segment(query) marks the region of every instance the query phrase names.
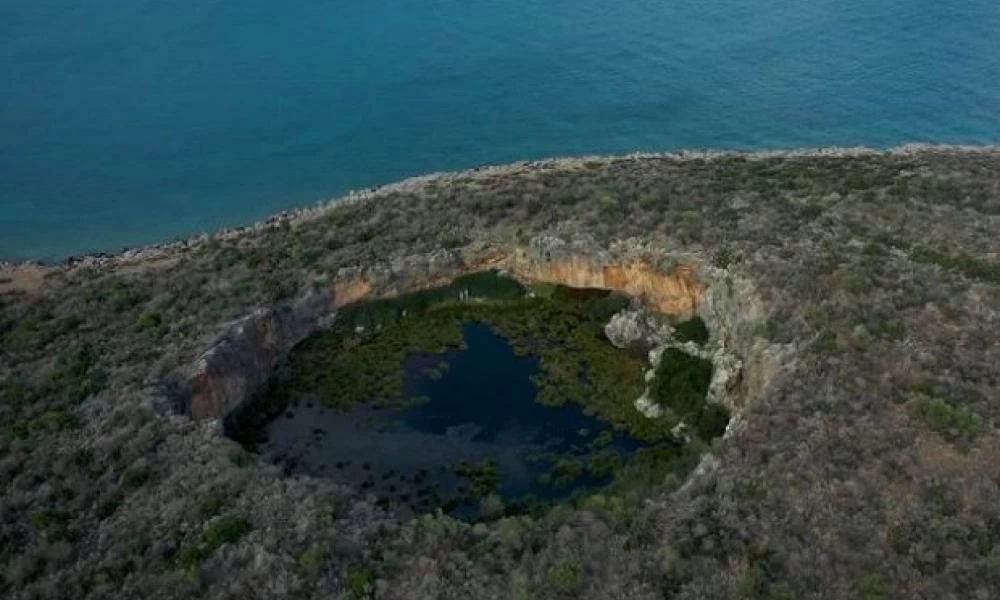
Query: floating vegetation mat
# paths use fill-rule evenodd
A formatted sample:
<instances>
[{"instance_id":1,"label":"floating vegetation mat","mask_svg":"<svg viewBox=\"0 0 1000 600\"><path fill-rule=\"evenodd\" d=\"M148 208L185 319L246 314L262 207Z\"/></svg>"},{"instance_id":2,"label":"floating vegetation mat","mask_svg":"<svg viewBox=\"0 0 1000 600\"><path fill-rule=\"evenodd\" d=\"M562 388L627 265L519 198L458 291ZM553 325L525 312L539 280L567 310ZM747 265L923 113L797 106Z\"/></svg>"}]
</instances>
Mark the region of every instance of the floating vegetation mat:
<instances>
[{"instance_id":1,"label":"floating vegetation mat","mask_svg":"<svg viewBox=\"0 0 1000 600\"><path fill-rule=\"evenodd\" d=\"M374 493L382 504L404 512L418 513L439 510L472 519L543 510L548 504L603 486L656 480L657 470L691 466L695 451L670 433L679 415L649 420L634 409L633 401L645 391L646 352L616 349L603 335L603 324L630 300L605 290L577 290L560 286L541 286L530 291L494 272L461 278L449 286L394 299L360 304L341 312L334 327L314 334L296 348L279 368L262 396L227 419L229 434L292 471L327 477ZM659 397L670 397L709 437L725 415L704 408L712 364L679 352L669 353L651 391Z\"/></svg>"}]
</instances>

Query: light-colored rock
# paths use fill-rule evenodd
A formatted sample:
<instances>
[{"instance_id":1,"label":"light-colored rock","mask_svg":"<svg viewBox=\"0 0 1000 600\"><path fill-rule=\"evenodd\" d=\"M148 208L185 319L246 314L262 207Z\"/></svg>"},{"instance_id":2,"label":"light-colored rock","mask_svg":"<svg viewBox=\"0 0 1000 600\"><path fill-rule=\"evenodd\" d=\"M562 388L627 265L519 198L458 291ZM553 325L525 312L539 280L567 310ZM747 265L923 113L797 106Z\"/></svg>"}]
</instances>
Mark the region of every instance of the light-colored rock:
<instances>
[{"instance_id":1,"label":"light-colored rock","mask_svg":"<svg viewBox=\"0 0 1000 600\"><path fill-rule=\"evenodd\" d=\"M737 384L743 368L742 361L734 355L720 348L712 357L713 372L706 399L709 402L717 403L725 405L732 411L736 408L729 400L729 393Z\"/></svg>"},{"instance_id":2,"label":"light-colored rock","mask_svg":"<svg viewBox=\"0 0 1000 600\"><path fill-rule=\"evenodd\" d=\"M604 328L605 335L612 344L619 348L627 348L644 341L648 334L642 314L636 310L626 310L613 315Z\"/></svg>"},{"instance_id":3,"label":"light-colored rock","mask_svg":"<svg viewBox=\"0 0 1000 600\"><path fill-rule=\"evenodd\" d=\"M626 309L614 315L605 326L604 331L609 340L614 345L619 348L628 348L638 344L661 345L667 343L672 337L672 328L659 317L644 309Z\"/></svg>"},{"instance_id":4,"label":"light-colored rock","mask_svg":"<svg viewBox=\"0 0 1000 600\"><path fill-rule=\"evenodd\" d=\"M663 415L663 411L662 407L650 398L647 389L640 397L636 399L634 405L639 412L648 418L653 419L661 417Z\"/></svg>"},{"instance_id":5,"label":"light-colored rock","mask_svg":"<svg viewBox=\"0 0 1000 600\"><path fill-rule=\"evenodd\" d=\"M648 359L650 364L653 368L654 375L655 374L655 370L659 365L661 361L663 353L667 347L666 345L659 345L649 350L648 355Z\"/></svg>"}]
</instances>

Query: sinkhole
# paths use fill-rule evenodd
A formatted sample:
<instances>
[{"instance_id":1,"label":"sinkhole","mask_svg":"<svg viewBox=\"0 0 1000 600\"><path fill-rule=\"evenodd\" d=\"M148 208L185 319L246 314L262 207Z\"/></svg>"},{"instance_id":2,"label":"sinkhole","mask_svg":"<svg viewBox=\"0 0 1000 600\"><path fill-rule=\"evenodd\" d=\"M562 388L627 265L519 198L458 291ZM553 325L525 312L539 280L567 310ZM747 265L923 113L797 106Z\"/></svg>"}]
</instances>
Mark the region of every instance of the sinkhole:
<instances>
[{"instance_id":1,"label":"sinkhole","mask_svg":"<svg viewBox=\"0 0 1000 600\"><path fill-rule=\"evenodd\" d=\"M261 394L226 417L226 434L292 473L328 478L375 496L381 505L405 514L441 511L470 520L541 511L552 504L606 487L621 489L655 483L671 471L690 468L697 459L699 446L722 432L729 415L704 402L712 371L711 362L673 350L664 352L652 384L647 381L649 346L614 347L604 334L604 326L615 313L629 307L632 299L613 292L545 284L526 286L495 271L461 277L449 285L396 298L363 302L341 310L332 326L311 335L284 357ZM667 407L665 417L650 419L636 410L633 402L644 393L658 395ZM675 425L684 417L693 424L696 435L677 436ZM690 321L676 329L692 329Z\"/></svg>"}]
</instances>

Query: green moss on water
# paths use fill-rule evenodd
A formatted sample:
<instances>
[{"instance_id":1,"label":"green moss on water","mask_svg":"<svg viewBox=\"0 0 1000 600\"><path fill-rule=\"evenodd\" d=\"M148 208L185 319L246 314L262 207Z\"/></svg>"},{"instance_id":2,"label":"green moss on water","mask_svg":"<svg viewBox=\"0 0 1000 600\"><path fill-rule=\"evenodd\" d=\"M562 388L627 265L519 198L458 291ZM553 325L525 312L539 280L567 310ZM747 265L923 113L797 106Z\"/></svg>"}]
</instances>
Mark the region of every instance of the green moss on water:
<instances>
[{"instance_id":1,"label":"green moss on water","mask_svg":"<svg viewBox=\"0 0 1000 600\"><path fill-rule=\"evenodd\" d=\"M630 304L629 298L602 290L574 289L556 285L533 286L531 294L515 282L492 272L459 280L446 287L389 300L363 303L343 310L332 328L313 334L293 351L275 373L262 397L232 417L229 430L245 444L260 440L269 420L303 402L344 410L360 404L403 409L427 401L426 397L404 395L408 367L415 357L423 357L417 368L430 380L445 375L449 366L440 353L464 347L463 326L470 322L484 323L509 342L516 355L537 357L540 371L532 377L537 390L536 402L551 406L574 405L648 445L626 460L613 445L613 433L606 430L587 442L590 432L577 432L593 454L583 460L572 455L539 457L553 464L540 483L558 488L572 488L581 480L611 482L606 494L631 496L659 485L671 473L681 477L695 466L702 443L682 444L670 432L682 419L699 440L709 441L723 432L730 417L724 407L704 402L712 373L712 363L671 348L665 351L649 393L667 410L663 419L648 419L636 410L633 401L645 391L645 358L613 347L603 334L603 326L612 315ZM411 496L384 498L384 503L411 503L418 512L440 508L446 512L498 493L503 478L495 462L462 462L448 468L461 482L456 492L417 488ZM536 514L555 500L517 499L504 499L503 514ZM702 321L695 319L676 326L680 336L702 343L709 337Z\"/></svg>"},{"instance_id":2,"label":"green moss on water","mask_svg":"<svg viewBox=\"0 0 1000 600\"><path fill-rule=\"evenodd\" d=\"M448 285L407 294L396 298L382 299L355 304L342 310L338 317L338 327L346 329L354 329L360 327L368 329L384 327L398 323L410 317L420 316L433 307L467 298L487 299L497 301L517 301L528 293L520 283L495 271L486 271L461 276Z\"/></svg>"},{"instance_id":3,"label":"green moss on water","mask_svg":"<svg viewBox=\"0 0 1000 600\"><path fill-rule=\"evenodd\" d=\"M601 290L578 290L555 285L544 296L529 297L519 283L492 272L460 278L449 286L384 301L369 302L343 310L332 330L315 333L296 348L276 373L263 395L253 406L233 416L230 424L237 438L246 443L260 442L260 431L275 416L301 400L314 398L329 408L346 409L357 404L405 407L408 403L403 396L407 362L413 355L433 355L463 346L462 324L473 320L487 324L511 343L517 354L538 356L542 368L534 380L538 390L537 402L554 407L572 403L642 440L655 441L668 437L670 432L657 421L646 419L633 408L632 401L644 391L644 360L611 346L602 333L603 324L615 312L628 305L628 298Z\"/></svg>"},{"instance_id":4,"label":"green moss on water","mask_svg":"<svg viewBox=\"0 0 1000 600\"><path fill-rule=\"evenodd\" d=\"M553 466L550 476L551 485L558 487L566 487L570 486L578 480L584 473L584 463L578 458L570 456L566 456L558 459Z\"/></svg>"},{"instance_id":5,"label":"green moss on water","mask_svg":"<svg viewBox=\"0 0 1000 600\"><path fill-rule=\"evenodd\" d=\"M489 459L476 463L472 463L468 461L461 461L454 467L454 473L467 482L466 493L466 499L477 499L486 497L499 491L502 477L496 461Z\"/></svg>"},{"instance_id":6,"label":"green moss on water","mask_svg":"<svg viewBox=\"0 0 1000 600\"><path fill-rule=\"evenodd\" d=\"M587 467L588 474L596 480L600 480L608 478L616 474L624 465L624 461L620 454L612 448L604 448L596 453L591 457Z\"/></svg>"}]
</instances>

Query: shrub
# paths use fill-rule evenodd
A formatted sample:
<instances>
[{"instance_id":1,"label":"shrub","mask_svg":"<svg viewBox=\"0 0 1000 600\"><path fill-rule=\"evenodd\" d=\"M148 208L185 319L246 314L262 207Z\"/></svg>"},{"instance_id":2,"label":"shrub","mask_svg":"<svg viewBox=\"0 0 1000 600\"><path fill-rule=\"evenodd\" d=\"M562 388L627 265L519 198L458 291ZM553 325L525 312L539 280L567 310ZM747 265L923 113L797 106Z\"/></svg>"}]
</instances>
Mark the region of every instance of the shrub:
<instances>
[{"instance_id":1,"label":"shrub","mask_svg":"<svg viewBox=\"0 0 1000 600\"><path fill-rule=\"evenodd\" d=\"M310 546L298 556L297 565L300 571L307 575L314 577L319 574L322 568L326 555L323 549L317 543Z\"/></svg>"},{"instance_id":2,"label":"shrub","mask_svg":"<svg viewBox=\"0 0 1000 600\"><path fill-rule=\"evenodd\" d=\"M584 464L578 459L570 456L568 457L561 457L552 468L551 479L552 484L559 487L569 486L583 474L584 468Z\"/></svg>"},{"instance_id":3,"label":"shrub","mask_svg":"<svg viewBox=\"0 0 1000 600\"><path fill-rule=\"evenodd\" d=\"M545 582L547 588L555 595L566 597L575 597L582 583L582 570L580 564L577 562L564 561L551 568L546 575Z\"/></svg>"},{"instance_id":4,"label":"shrub","mask_svg":"<svg viewBox=\"0 0 1000 600\"><path fill-rule=\"evenodd\" d=\"M588 466L588 473L595 479L600 480L612 476L620 470L624 462L621 456L612 448L605 448L593 455L590 460Z\"/></svg>"},{"instance_id":5,"label":"shrub","mask_svg":"<svg viewBox=\"0 0 1000 600\"><path fill-rule=\"evenodd\" d=\"M984 430L984 422L980 416L967 408L954 406L947 401L939 397L921 395L915 402L914 407L915 414L933 430L947 439L962 446L967 446L974 442Z\"/></svg>"},{"instance_id":6,"label":"shrub","mask_svg":"<svg viewBox=\"0 0 1000 600\"><path fill-rule=\"evenodd\" d=\"M105 373L97 367L98 355L95 349L90 344L85 344L77 348L61 355L58 360L56 369L52 376L50 384L53 393L76 405L101 389L105 382Z\"/></svg>"},{"instance_id":7,"label":"shrub","mask_svg":"<svg viewBox=\"0 0 1000 600\"><path fill-rule=\"evenodd\" d=\"M872 573L865 577L858 586L858 598L861 600L887 600L890 598L889 587L885 577L877 573Z\"/></svg>"},{"instance_id":8,"label":"shrub","mask_svg":"<svg viewBox=\"0 0 1000 600\"><path fill-rule=\"evenodd\" d=\"M707 392L713 369L711 362L685 353L674 348L668 348L663 353L650 389L655 400L668 407L678 419L699 413Z\"/></svg>"},{"instance_id":9,"label":"shrub","mask_svg":"<svg viewBox=\"0 0 1000 600\"><path fill-rule=\"evenodd\" d=\"M131 285L122 280L113 280L102 290L98 290L98 297L102 296L111 306L114 311L118 312L122 312L132 308L142 302L143 298Z\"/></svg>"},{"instance_id":10,"label":"shrub","mask_svg":"<svg viewBox=\"0 0 1000 600\"><path fill-rule=\"evenodd\" d=\"M251 532L253 528L251 523L245 518L238 516L229 516L218 520L207 529L204 536L204 543L213 549L227 543L235 543Z\"/></svg>"},{"instance_id":11,"label":"shrub","mask_svg":"<svg viewBox=\"0 0 1000 600\"><path fill-rule=\"evenodd\" d=\"M1000 264L978 259L963 253L952 255L928 247L918 247L911 253L911 257L917 262L935 264L945 269L958 271L967 278L980 280L989 283L1000 283Z\"/></svg>"},{"instance_id":12,"label":"shrub","mask_svg":"<svg viewBox=\"0 0 1000 600\"><path fill-rule=\"evenodd\" d=\"M722 435L725 431L730 419L730 413L726 407L717 403L705 403L705 405L696 417L693 423L694 428L698 437L707 442Z\"/></svg>"},{"instance_id":13,"label":"shrub","mask_svg":"<svg viewBox=\"0 0 1000 600\"><path fill-rule=\"evenodd\" d=\"M217 515L225 505L228 499L226 492L221 489L214 489L201 499L199 506L199 510L202 515L207 518Z\"/></svg>"},{"instance_id":14,"label":"shrub","mask_svg":"<svg viewBox=\"0 0 1000 600\"><path fill-rule=\"evenodd\" d=\"M708 341L709 337L709 332L705 323L700 317L695 316L674 326L675 331L674 335L677 340L681 342L692 341L700 345Z\"/></svg>"},{"instance_id":15,"label":"shrub","mask_svg":"<svg viewBox=\"0 0 1000 600\"><path fill-rule=\"evenodd\" d=\"M50 410L31 420L28 424L29 430L36 431L56 432L68 430L76 427L78 423L76 417L66 409L60 408L61 409Z\"/></svg>"},{"instance_id":16,"label":"shrub","mask_svg":"<svg viewBox=\"0 0 1000 600\"><path fill-rule=\"evenodd\" d=\"M45 508L33 510L30 515L30 519L33 526L47 539L51 541L65 539L67 532L66 528L70 517L64 513L56 510Z\"/></svg>"},{"instance_id":17,"label":"shrub","mask_svg":"<svg viewBox=\"0 0 1000 600\"><path fill-rule=\"evenodd\" d=\"M157 337L161 337L166 333L168 329L163 316L160 312L155 311L143 313L137 321L135 327L138 332L149 332Z\"/></svg>"},{"instance_id":18,"label":"shrub","mask_svg":"<svg viewBox=\"0 0 1000 600\"><path fill-rule=\"evenodd\" d=\"M366 565L355 565L348 569L344 582L345 587L349 595L353 598L360 600L365 598L369 598L374 590L374 586L376 575L373 569Z\"/></svg>"},{"instance_id":19,"label":"shrub","mask_svg":"<svg viewBox=\"0 0 1000 600\"><path fill-rule=\"evenodd\" d=\"M584 315L590 320L603 326L613 315L625 309L630 305L630 301L628 297L622 294L616 293L611 293L601 297L589 299L584 305L583 310Z\"/></svg>"},{"instance_id":20,"label":"shrub","mask_svg":"<svg viewBox=\"0 0 1000 600\"><path fill-rule=\"evenodd\" d=\"M198 568L207 557L224 544L237 542L251 532L253 528L251 523L245 518L238 516L228 516L220 519L211 524L205 531L197 544L182 548L174 560L175 566L180 569L189 571Z\"/></svg>"},{"instance_id":21,"label":"shrub","mask_svg":"<svg viewBox=\"0 0 1000 600\"><path fill-rule=\"evenodd\" d=\"M131 489L135 489L142 486L149 479L149 470L144 466L133 466L126 470L122 477L122 485L126 488Z\"/></svg>"}]
</instances>

